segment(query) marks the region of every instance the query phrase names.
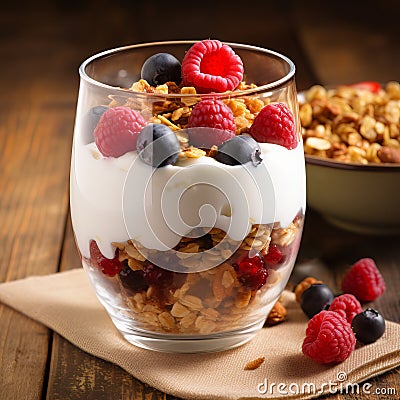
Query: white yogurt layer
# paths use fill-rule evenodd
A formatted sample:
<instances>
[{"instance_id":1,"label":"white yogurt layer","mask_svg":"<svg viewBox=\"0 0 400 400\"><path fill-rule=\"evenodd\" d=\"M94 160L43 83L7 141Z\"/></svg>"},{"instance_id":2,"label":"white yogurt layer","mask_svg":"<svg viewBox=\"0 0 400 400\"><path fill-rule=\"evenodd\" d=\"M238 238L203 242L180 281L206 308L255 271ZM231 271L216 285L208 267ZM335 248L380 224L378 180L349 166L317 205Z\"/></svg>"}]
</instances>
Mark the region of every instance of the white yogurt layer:
<instances>
[{"instance_id":1,"label":"white yogurt layer","mask_svg":"<svg viewBox=\"0 0 400 400\"><path fill-rule=\"evenodd\" d=\"M182 160L176 165L154 169L141 161L136 152L130 152L118 158L104 158L93 143L83 145L75 142L71 166L71 209L72 221L78 246L83 256L89 257L89 242L95 239L103 255L109 258L114 256L113 242L123 242L129 239L135 239L148 249L167 250L176 246L182 237L186 235L195 227L215 227L225 230L233 240L243 240L247 235L252 224L268 224L279 222L282 227L288 227L299 211L305 211L305 168L302 142L292 151L276 144L260 143L263 162L256 167L251 164L232 166L225 165L209 157Z\"/></svg>"}]
</instances>

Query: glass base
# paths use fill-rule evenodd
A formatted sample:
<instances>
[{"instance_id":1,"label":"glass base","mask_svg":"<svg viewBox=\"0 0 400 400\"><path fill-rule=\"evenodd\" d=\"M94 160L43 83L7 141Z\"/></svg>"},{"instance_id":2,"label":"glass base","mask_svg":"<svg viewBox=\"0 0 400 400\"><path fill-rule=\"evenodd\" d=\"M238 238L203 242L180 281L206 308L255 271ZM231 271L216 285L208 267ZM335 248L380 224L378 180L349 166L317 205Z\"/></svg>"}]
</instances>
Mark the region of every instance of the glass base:
<instances>
[{"instance_id":1,"label":"glass base","mask_svg":"<svg viewBox=\"0 0 400 400\"><path fill-rule=\"evenodd\" d=\"M268 305L263 307L262 318L241 328L216 333L202 334L172 334L154 332L138 328L137 324L130 314L130 310L120 305L115 304L116 295L111 299L107 291L98 290L96 293L97 297L108 313L112 321L118 330L129 343L142 348L155 351L171 353L197 353L218 352L238 347L246 343L252 339L263 326L265 322L265 316L267 316L275 303L275 301L271 301ZM278 297L282 290L281 286L277 286L278 293L271 292L275 300ZM93 275L90 275L93 286L94 284Z\"/></svg>"},{"instance_id":2,"label":"glass base","mask_svg":"<svg viewBox=\"0 0 400 400\"><path fill-rule=\"evenodd\" d=\"M171 353L197 353L218 352L238 347L250 341L263 326L264 320L245 329L229 332L224 332L216 334L200 335L173 335L159 334L148 332L144 332L131 330L127 331L125 326L121 326L120 323L113 318L113 322L124 337L128 342L136 346L149 350Z\"/></svg>"}]
</instances>

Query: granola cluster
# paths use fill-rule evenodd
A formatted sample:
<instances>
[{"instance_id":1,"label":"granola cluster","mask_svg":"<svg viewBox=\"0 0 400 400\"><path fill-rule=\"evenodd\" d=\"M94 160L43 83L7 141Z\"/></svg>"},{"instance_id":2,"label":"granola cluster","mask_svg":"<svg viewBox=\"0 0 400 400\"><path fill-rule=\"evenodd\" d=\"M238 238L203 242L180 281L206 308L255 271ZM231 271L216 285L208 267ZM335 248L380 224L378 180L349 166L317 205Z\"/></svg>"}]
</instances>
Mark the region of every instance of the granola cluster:
<instances>
[{"instance_id":1,"label":"granola cluster","mask_svg":"<svg viewBox=\"0 0 400 400\"><path fill-rule=\"evenodd\" d=\"M287 312L286 307L278 300L273 307L270 312L266 320L266 325L271 326L279 324L285 321L286 320Z\"/></svg>"},{"instance_id":2,"label":"granola cluster","mask_svg":"<svg viewBox=\"0 0 400 400\"><path fill-rule=\"evenodd\" d=\"M267 225L254 225L246 238L240 245L239 249L234 253L226 247L213 251L223 238L229 242L222 230L214 228L201 237L193 238L183 237L175 250L176 257L173 262L182 262L182 267L188 266L181 261L191 259L190 263L216 266L200 272L188 273L179 273L167 271L168 277L160 275L154 283L144 287L127 286L118 275L122 293L134 317L140 324L141 328L160 333L205 334L243 327L243 320L249 321L250 316L260 319L259 310L268 303L263 295L267 290L283 280L279 267L284 265L286 258L282 257L278 264L267 267L268 278L260 290L252 288L241 275L237 263L241 256L253 248L262 256L267 256L271 247L279 247L281 253L290 258L290 253L301 224L301 218L297 217L286 229L275 226L270 230ZM144 271L149 264L147 257L151 258L150 252L129 240L122 243L113 243L118 250L119 260L134 271ZM270 320L271 325L283 321L285 317L284 311L278 303ZM204 251L211 246L211 254Z\"/></svg>"},{"instance_id":3,"label":"granola cluster","mask_svg":"<svg viewBox=\"0 0 400 400\"><path fill-rule=\"evenodd\" d=\"M305 154L332 159L338 161L364 164L375 163L391 163L400 162L400 82L393 81L388 83L375 93L350 86L340 86L329 90L319 85L313 86L305 92L305 101L300 104L300 114Z\"/></svg>"}]
</instances>

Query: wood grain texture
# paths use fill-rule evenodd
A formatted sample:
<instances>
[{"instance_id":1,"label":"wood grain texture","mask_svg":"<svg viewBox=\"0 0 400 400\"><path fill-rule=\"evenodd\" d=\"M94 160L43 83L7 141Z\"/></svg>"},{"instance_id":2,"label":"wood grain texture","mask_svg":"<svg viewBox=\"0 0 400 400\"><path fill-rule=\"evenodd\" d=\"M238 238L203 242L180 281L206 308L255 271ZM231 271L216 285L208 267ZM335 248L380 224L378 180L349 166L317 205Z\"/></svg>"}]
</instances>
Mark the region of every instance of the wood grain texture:
<instances>
[{"instance_id":1,"label":"wood grain texture","mask_svg":"<svg viewBox=\"0 0 400 400\"><path fill-rule=\"evenodd\" d=\"M64 103L59 108L56 101L52 106L39 100L30 104L16 104L13 109L3 95L0 101L1 114L0 135L0 194L0 281L12 280L31 275L43 275L57 271L62 244L64 227L67 213L68 195L67 187L71 131L70 115L66 113ZM0 397L7 399L16 398L39 399L41 395L48 353L49 332L46 328L0 305L0 352Z\"/></svg>"},{"instance_id":2,"label":"wood grain texture","mask_svg":"<svg viewBox=\"0 0 400 400\"><path fill-rule=\"evenodd\" d=\"M152 399L164 399L165 395L148 386L143 384L135 379L116 365L87 354L55 333L53 340L53 355L50 367L49 384L46 399L81 400L104 400L127 399L149 400Z\"/></svg>"},{"instance_id":3,"label":"wood grain texture","mask_svg":"<svg viewBox=\"0 0 400 400\"><path fill-rule=\"evenodd\" d=\"M42 325L4 306L0 306L0 361L1 365L0 372L0 400L21 399L41 399L42 387L45 381L45 374L47 358L48 343L50 334L48 329Z\"/></svg>"}]
</instances>

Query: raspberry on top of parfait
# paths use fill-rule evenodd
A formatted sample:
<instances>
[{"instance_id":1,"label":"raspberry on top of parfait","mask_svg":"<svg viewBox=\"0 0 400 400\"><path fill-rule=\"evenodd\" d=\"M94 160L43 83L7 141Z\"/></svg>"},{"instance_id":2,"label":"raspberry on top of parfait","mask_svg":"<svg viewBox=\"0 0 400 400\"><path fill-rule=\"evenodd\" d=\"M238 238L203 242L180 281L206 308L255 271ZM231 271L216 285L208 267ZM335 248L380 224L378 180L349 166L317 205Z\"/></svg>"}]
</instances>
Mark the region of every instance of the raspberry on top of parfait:
<instances>
[{"instance_id":1,"label":"raspberry on top of parfait","mask_svg":"<svg viewBox=\"0 0 400 400\"><path fill-rule=\"evenodd\" d=\"M185 55L182 64L182 73L183 83L188 86L194 86L198 93L223 92L235 90L243 79L244 66L241 58L235 53L231 47L216 40L204 40L194 44Z\"/></svg>"},{"instance_id":2,"label":"raspberry on top of parfait","mask_svg":"<svg viewBox=\"0 0 400 400\"><path fill-rule=\"evenodd\" d=\"M276 144L290 150L297 147L298 141L295 119L289 107L284 102L276 102L256 96L245 96L246 88L256 88L255 83L247 84L244 80L244 62L231 46L216 40L206 39L193 44L185 54L181 63L174 55L167 53L156 53L144 60L141 70L141 80L133 84L130 90L138 91L156 95L171 94L190 94L190 98L183 97L179 100L166 98L160 107L156 101L152 109L152 116L144 115L143 110L137 109L132 102L119 103L113 98L108 106L95 107L88 112L95 126L93 134L97 148L104 157L118 158L131 151L141 153L143 161L156 168L174 165L182 158L207 156L212 157L222 164L237 165L251 163L256 166L262 162L260 143ZM164 125L164 132L174 134L178 137L187 136L187 142L173 140L170 134L166 134L156 142L161 131L154 124ZM153 139L144 141L151 146L146 150L143 141L137 139L146 136L141 131L149 131L149 125L153 125ZM158 150L166 162L152 162L144 152L151 153ZM235 90L240 96L230 97ZM199 151L189 151L192 146ZM194 97L198 93L205 97Z\"/></svg>"}]
</instances>

